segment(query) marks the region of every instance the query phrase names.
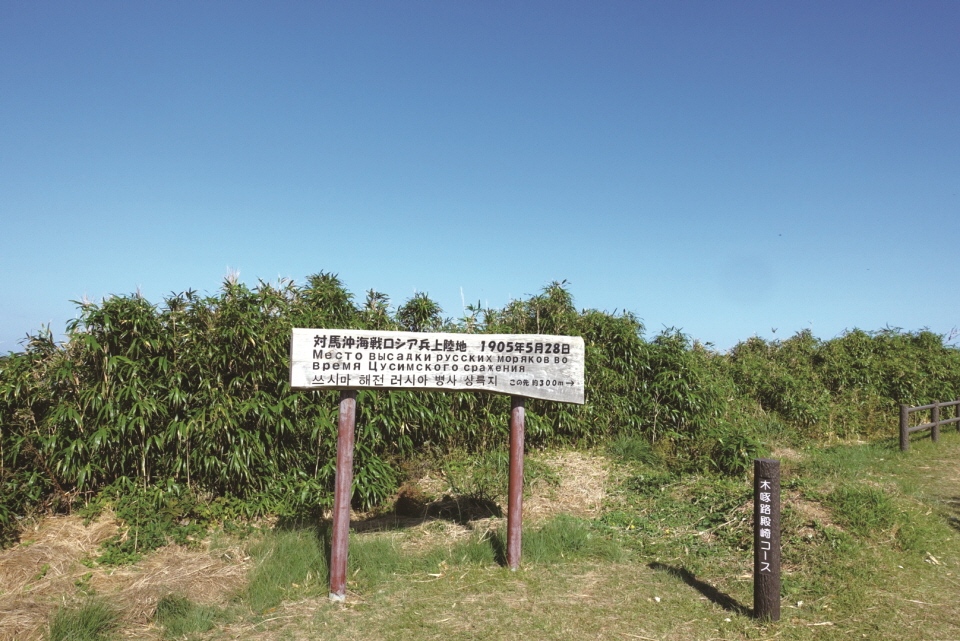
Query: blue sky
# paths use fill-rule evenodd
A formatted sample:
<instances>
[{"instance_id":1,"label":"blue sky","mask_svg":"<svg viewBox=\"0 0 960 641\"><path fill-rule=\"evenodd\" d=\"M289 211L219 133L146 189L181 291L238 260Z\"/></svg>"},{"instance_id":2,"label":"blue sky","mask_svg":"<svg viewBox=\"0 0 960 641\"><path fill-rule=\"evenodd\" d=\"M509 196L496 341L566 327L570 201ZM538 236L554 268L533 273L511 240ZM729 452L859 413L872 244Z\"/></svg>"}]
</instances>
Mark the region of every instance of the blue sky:
<instances>
[{"instance_id":1,"label":"blue sky","mask_svg":"<svg viewBox=\"0 0 960 641\"><path fill-rule=\"evenodd\" d=\"M724 350L749 337L784 338L807 327L823 339L850 329L925 328L947 335L960 323L957 249L960 244L960 3L952 2L245 2L0 2L0 352L20 349L19 340L48 323L58 335L76 311L71 301L141 291L152 303L186 288L215 293L230 267L248 284L334 271L358 297L372 287L400 304L416 292L428 292L452 318L462 315L462 300L496 306L538 292L551 281L567 279L578 307L632 311L644 321L649 336L670 325Z\"/></svg>"}]
</instances>

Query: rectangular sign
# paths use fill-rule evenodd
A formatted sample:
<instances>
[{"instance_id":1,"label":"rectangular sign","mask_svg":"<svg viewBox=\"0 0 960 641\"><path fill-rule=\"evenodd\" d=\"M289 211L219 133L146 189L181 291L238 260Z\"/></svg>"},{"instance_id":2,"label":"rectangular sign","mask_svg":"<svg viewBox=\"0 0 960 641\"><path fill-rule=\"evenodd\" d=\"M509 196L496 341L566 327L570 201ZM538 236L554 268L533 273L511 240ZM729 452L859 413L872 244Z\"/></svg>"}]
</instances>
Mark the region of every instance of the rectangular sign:
<instances>
[{"instance_id":1,"label":"rectangular sign","mask_svg":"<svg viewBox=\"0 0 960 641\"><path fill-rule=\"evenodd\" d=\"M385 389L482 391L579 404L584 404L584 377L585 347L582 337L540 335L428 333L393 331L294 328L292 332L290 378L292 388L299 389Z\"/></svg>"}]
</instances>

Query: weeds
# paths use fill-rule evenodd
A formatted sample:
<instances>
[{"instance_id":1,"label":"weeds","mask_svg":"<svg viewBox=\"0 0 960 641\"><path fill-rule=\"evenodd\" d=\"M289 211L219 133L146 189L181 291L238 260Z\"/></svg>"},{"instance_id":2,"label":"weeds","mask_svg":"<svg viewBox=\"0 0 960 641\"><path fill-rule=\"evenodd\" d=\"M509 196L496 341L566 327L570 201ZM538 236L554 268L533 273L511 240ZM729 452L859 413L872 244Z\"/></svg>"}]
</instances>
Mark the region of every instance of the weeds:
<instances>
[{"instance_id":1,"label":"weeds","mask_svg":"<svg viewBox=\"0 0 960 641\"><path fill-rule=\"evenodd\" d=\"M164 629L164 637L170 639L178 639L192 634L206 632L212 629L218 620L222 620L222 613L219 608L199 606L182 595L171 594L164 597L158 602L154 619Z\"/></svg>"},{"instance_id":2,"label":"weeds","mask_svg":"<svg viewBox=\"0 0 960 641\"><path fill-rule=\"evenodd\" d=\"M454 493L458 496L483 502L494 502L506 498L508 490L510 457L508 451L498 449L477 456L461 455L453 455L443 465L443 472ZM523 473L524 493L528 494L531 487L537 484L558 485L558 476L549 466L534 458L525 458Z\"/></svg>"},{"instance_id":3,"label":"weeds","mask_svg":"<svg viewBox=\"0 0 960 641\"><path fill-rule=\"evenodd\" d=\"M626 554L616 538L606 535L586 521L565 515L559 515L537 528L523 534L521 539L522 547L522 557L525 563L536 564L568 562L585 559L607 562L619 562Z\"/></svg>"},{"instance_id":4,"label":"weeds","mask_svg":"<svg viewBox=\"0 0 960 641\"><path fill-rule=\"evenodd\" d=\"M265 536L252 543L248 552L255 561L255 567L250 578L246 596L250 608L259 613L275 607L294 594L318 594L325 591L327 579L328 534L312 529L281 531Z\"/></svg>"},{"instance_id":5,"label":"weeds","mask_svg":"<svg viewBox=\"0 0 960 641\"><path fill-rule=\"evenodd\" d=\"M169 543L188 544L205 531L206 521L198 518L197 506L186 493L179 497L155 488L144 489L119 483L105 490L100 496L96 505L87 510L91 514L104 505L110 505L116 516L126 526L125 530L103 543L98 561L110 565L117 565L136 562L146 553Z\"/></svg>"},{"instance_id":6,"label":"weeds","mask_svg":"<svg viewBox=\"0 0 960 641\"><path fill-rule=\"evenodd\" d=\"M622 462L654 466L660 463L660 458L653 448L649 440L642 437L626 435L621 435L610 442L607 448L608 454L613 458Z\"/></svg>"},{"instance_id":7,"label":"weeds","mask_svg":"<svg viewBox=\"0 0 960 641\"><path fill-rule=\"evenodd\" d=\"M893 527L897 520L898 512L891 498L881 488L861 485L842 485L827 495L827 503L834 508L834 514L839 523L860 537L875 537Z\"/></svg>"},{"instance_id":8,"label":"weeds","mask_svg":"<svg viewBox=\"0 0 960 641\"><path fill-rule=\"evenodd\" d=\"M90 600L74 607L60 607L51 618L49 629L49 641L106 641L113 630L118 626L119 613L102 600Z\"/></svg>"}]
</instances>

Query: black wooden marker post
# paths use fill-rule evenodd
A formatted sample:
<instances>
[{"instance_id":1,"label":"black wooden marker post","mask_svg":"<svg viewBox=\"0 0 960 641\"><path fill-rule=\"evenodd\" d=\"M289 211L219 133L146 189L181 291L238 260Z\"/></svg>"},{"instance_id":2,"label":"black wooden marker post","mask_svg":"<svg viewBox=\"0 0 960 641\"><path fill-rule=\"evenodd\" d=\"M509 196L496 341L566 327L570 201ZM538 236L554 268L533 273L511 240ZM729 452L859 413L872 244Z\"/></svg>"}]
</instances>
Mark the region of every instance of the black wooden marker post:
<instances>
[{"instance_id":1,"label":"black wooden marker post","mask_svg":"<svg viewBox=\"0 0 960 641\"><path fill-rule=\"evenodd\" d=\"M781 541L780 522L780 464L778 460L766 459L754 459L754 506L755 510L754 527L755 558L754 579L754 614L756 618L774 621L780 620L780 545Z\"/></svg>"}]
</instances>

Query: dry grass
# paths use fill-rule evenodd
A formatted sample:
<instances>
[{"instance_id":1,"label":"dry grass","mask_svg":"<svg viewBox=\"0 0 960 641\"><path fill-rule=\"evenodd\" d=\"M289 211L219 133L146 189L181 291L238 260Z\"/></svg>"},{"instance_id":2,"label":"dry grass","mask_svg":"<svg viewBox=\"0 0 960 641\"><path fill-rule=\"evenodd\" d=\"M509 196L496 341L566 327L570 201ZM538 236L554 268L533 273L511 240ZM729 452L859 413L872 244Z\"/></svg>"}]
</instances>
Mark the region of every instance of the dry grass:
<instances>
[{"instance_id":1,"label":"dry grass","mask_svg":"<svg viewBox=\"0 0 960 641\"><path fill-rule=\"evenodd\" d=\"M76 592L75 583L88 569L78 563L93 554L101 542L118 532L112 517L108 515L87 527L79 517L56 516L44 519L21 535L21 543L0 554L0 641L37 638L45 626L50 615L60 604L63 598Z\"/></svg>"},{"instance_id":2,"label":"dry grass","mask_svg":"<svg viewBox=\"0 0 960 641\"><path fill-rule=\"evenodd\" d=\"M22 532L20 544L0 554L0 582L4 595L26 589L35 594L48 593L66 578L75 562L94 553L103 541L117 533L117 527L111 515L106 513L100 520L85 526L81 518L72 516L54 516L42 520L29 530ZM47 571L40 580L36 576L44 566Z\"/></svg>"},{"instance_id":3,"label":"dry grass","mask_svg":"<svg viewBox=\"0 0 960 641\"><path fill-rule=\"evenodd\" d=\"M243 586L250 561L240 548L200 550L170 545L151 554L135 564L112 569L91 563L101 543L119 531L113 515L107 512L96 521L86 525L79 516L47 517L22 534L20 543L0 555L0 641L24 641L42 638L51 614L62 605L77 601L86 593L104 597L123 612L123 637L145 639L159 638L159 632L150 622L160 598L174 592L204 606L222 603ZM533 525L561 512L589 518L600 513L608 476L606 459L571 451L550 453L539 459L558 474L559 485L536 484L524 502L524 518ZM355 532L387 531L389 536L398 536L403 549L413 553L438 545L447 545L502 526L504 518L491 517L469 518L460 523L443 518L420 518L352 513L353 528ZM269 639L277 627L286 627L283 623L308 619L319 609L328 607L325 600L309 599L283 605L260 623L236 622L221 629L226 638ZM451 490L439 479L427 476L420 480L427 494L440 497Z\"/></svg>"},{"instance_id":4,"label":"dry grass","mask_svg":"<svg viewBox=\"0 0 960 641\"><path fill-rule=\"evenodd\" d=\"M524 500L523 511L525 520L529 519L533 523L540 522L558 514L565 514L586 518L594 518L601 513L609 477L609 464L606 458L578 451L562 451L540 456L539 461L547 465L556 472L559 478L559 487L539 485L530 488L531 496Z\"/></svg>"},{"instance_id":5,"label":"dry grass","mask_svg":"<svg viewBox=\"0 0 960 641\"><path fill-rule=\"evenodd\" d=\"M829 510L820 503L805 499L799 491L787 490L782 493L782 504L795 510L804 519L804 526L797 532L802 536L815 534L814 523L821 529L827 527L842 530L834 521ZM752 510L752 504L749 509Z\"/></svg>"},{"instance_id":6,"label":"dry grass","mask_svg":"<svg viewBox=\"0 0 960 641\"><path fill-rule=\"evenodd\" d=\"M787 462L796 463L804 460L804 455L795 449L782 446L772 448L769 458L781 460L782 463Z\"/></svg>"},{"instance_id":7,"label":"dry grass","mask_svg":"<svg viewBox=\"0 0 960 641\"><path fill-rule=\"evenodd\" d=\"M438 507L447 507L449 511L454 511L453 505L458 499L449 498L453 491L443 478L427 475L417 481L417 486L427 496L442 497L424 506L423 515L419 517L400 516L394 513L372 514L351 513L351 529L356 532L388 532L399 539L402 549L413 552L441 545L448 545L467 539L476 534L494 531L505 525L505 517L490 516L487 510L476 508L472 514L470 505L461 505L464 518L455 520L435 516ZM604 457L577 451L556 451L551 453L527 455L552 469L559 481L556 485L540 482L533 484L523 502L523 522L529 526L541 523L559 514L565 514L585 518L598 517L602 511L610 475L610 462ZM501 505L504 513L507 505Z\"/></svg>"},{"instance_id":8,"label":"dry grass","mask_svg":"<svg viewBox=\"0 0 960 641\"><path fill-rule=\"evenodd\" d=\"M117 532L117 526L111 514L105 514L95 522L85 526L81 517L61 516L47 518L21 536L21 543L0 554L0 641L24 641L42 638L50 616L58 607L77 601L87 594L98 594L122 611L126 635L135 634L137 638L152 638L149 622L160 598L170 593L180 593L199 603L217 603L238 590L243 583L247 569L244 556L239 549L195 550L177 546L168 546L146 557L138 564L117 568L103 567L90 562L102 542Z\"/></svg>"}]
</instances>

